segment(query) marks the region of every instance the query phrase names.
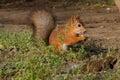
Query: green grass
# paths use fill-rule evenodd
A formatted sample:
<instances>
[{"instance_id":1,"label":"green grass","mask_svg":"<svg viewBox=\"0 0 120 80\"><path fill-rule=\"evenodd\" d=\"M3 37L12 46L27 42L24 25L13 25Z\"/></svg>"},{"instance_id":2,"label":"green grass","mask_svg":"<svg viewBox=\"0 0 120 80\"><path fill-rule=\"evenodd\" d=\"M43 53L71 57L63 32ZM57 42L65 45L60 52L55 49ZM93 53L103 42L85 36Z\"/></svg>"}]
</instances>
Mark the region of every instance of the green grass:
<instances>
[{"instance_id":1,"label":"green grass","mask_svg":"<svg viewBox=\"0 0 120 80\"><path fill-rule=\"evenodd\" d=\"M89 54L90 54L91 50L98 50L102 49L100 47L96 45L92 42L86 44L82 43L75 48L75 50L70 49L68 52L59 51L58 54L54 54L52 50L51 46L46 46L41 40L40 42L42 46L39 48L37 48L34 44L32 37L32 33L25 31L26 32L16 33L12 33L0 32L0 46L1 44L0 51L0 80L72 80L77 80L80 75L81 80L92 80L96 79L96 74L93 73L85 74L82 73L81 62L87 59ZM100 80L104 80L108 79L111 80L120 79L120 69L117 70L117 71L111 74L111 71L109 71L103 74L101 71L101 75ZM97 52L100 53L102 52ZM96 57L99 58L101 57ZM86 47L88 48L85 48ZM110 50L109 51L110 53ZM111 52L112 54L112 51ZM66 66L68 67L65 67Z\"/></svg>"}]
</instances>

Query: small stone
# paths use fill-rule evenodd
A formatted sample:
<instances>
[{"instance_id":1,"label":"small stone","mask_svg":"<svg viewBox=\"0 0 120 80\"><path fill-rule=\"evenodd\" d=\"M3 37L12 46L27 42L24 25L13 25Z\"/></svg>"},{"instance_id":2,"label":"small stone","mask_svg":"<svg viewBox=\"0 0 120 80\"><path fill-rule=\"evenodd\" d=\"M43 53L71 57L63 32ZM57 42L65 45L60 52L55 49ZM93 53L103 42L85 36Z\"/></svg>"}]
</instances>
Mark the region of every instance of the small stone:
<instances>
[{"instance_id":1,"label":"small stone","mask_svg":"<svg viewBox=\"0 0 120 80\"><path fill-rule=\"evenodd\" d=\"M106 8L107 11L110 11L112 9L110 8Z\"/></svg>"}]
</instances>

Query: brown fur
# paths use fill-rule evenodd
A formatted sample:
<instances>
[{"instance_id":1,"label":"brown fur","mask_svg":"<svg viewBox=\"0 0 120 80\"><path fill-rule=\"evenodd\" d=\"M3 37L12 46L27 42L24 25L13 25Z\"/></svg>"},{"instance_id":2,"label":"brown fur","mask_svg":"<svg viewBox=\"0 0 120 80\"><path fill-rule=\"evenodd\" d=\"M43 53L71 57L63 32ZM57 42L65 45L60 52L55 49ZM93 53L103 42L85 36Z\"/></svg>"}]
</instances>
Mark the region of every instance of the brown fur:
<instances>
[{"instance_id":1,"label":"brown fur","mask_svg":"<svg viewBox=\"0 0 120 80\"><path fill-rule=\"evenodd\" d=\"M33 28L34 29L33 32L34 40L35 40L37 45L40 46L38 43L39 38L40 39L42 39L47 43L48 43L48 39L51 32L55 27L54 19L53 18L51 14L46 11L42 10L38 11L37 11L33 13L31 17L32 23L34 25Z\"/></svg>"}]
</instances>

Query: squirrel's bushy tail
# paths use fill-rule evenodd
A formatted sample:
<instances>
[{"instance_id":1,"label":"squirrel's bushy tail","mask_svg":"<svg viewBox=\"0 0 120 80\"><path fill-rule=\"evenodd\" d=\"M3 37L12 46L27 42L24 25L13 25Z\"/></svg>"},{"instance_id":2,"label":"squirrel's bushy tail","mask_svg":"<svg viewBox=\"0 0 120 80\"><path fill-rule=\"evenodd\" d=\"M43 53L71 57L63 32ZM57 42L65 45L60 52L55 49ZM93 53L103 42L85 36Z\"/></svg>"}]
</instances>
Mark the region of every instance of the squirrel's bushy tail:
<instances>
[{"instance_id":1,"label":"squirrel's bushy tail","mask_svg":"<svg viewBox=\"0 0 120 80\"><path fill-rule=\"evenodd\" d=\"M31 19L33 26L33 33L34 39L36 43L37 45L40 45L38 44L37 43L39 40L40 39L44 40L48 45L48 42L49 36L51 32L55 27L55 23L52 15L48 12L44 10L38 10L40 11L33 12L32 17L31 15Z\"/></svg>"}]
</instances>

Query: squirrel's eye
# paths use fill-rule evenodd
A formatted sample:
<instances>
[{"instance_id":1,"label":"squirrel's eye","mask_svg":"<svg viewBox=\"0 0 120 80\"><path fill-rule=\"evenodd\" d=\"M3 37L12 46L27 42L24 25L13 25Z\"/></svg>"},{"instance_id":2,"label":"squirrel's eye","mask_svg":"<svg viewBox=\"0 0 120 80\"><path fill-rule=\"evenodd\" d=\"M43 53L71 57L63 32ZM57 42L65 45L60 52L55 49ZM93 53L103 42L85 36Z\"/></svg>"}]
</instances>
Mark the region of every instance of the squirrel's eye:
<instances>
[{"instance_id":1,"label":"squirrel's eye","mask_svg":"<svg viewBox=\"0 0 120 80\"><path fill-rule=\"evenodd\" d=\"M81 27L80 23L79 25L78 23L78 27Z\"/></svg>"}]
</instances>

